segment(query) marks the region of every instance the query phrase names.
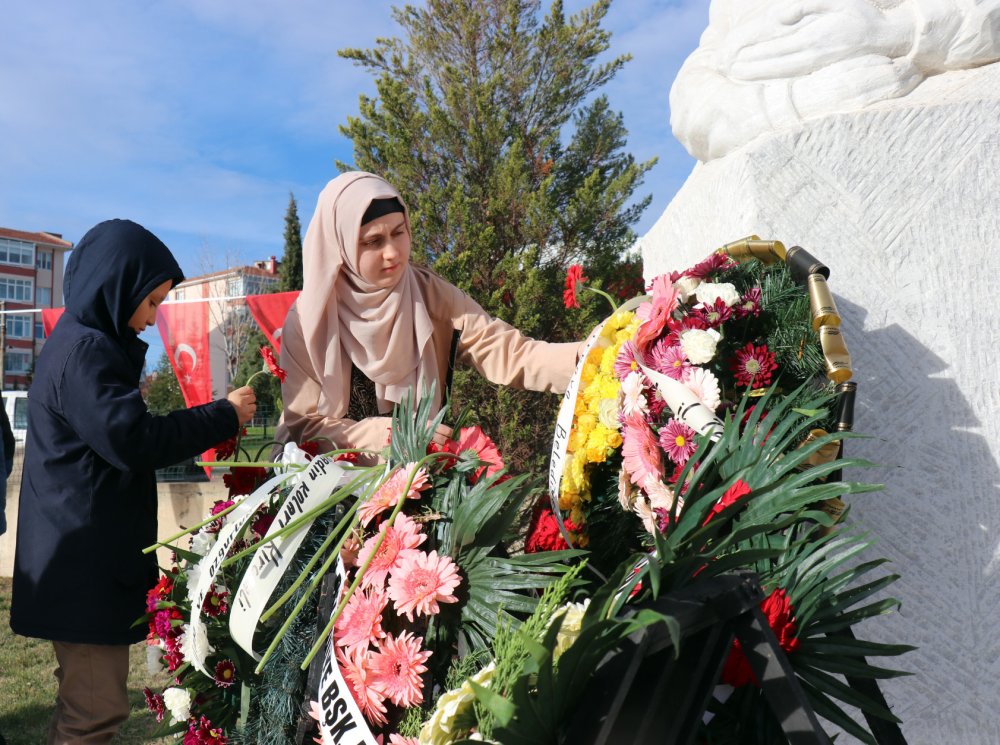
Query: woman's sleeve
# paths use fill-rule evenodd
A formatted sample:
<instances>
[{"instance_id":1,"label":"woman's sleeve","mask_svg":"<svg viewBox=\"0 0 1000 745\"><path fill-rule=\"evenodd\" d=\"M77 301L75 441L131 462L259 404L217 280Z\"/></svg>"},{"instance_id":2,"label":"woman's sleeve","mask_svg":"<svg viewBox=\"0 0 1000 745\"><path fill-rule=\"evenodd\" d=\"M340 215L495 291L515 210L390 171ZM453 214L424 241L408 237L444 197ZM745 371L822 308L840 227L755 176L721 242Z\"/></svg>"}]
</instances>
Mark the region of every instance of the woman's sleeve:
<instances>
[{"instance_id":1,"label":"woman's sleeve","mask_svg":"<svg viewBox=\"0 0 1000 745\"><path fill-rule=\"evenodd\" d=\"M565 391L573 374L580 342L550 343L535 340L523 335L515 328L501 320L492 317L467 295L442 280L452 295L453 316L456 329L460 331L460 358L474 367L485 377L494 383L528 390L561 393Z\"/></svg>"},{"instance_id":2,"label":"woman's sleeve","mask_svg":"<svg viewBox=\"0 0 1000 745\"><path fill-rule=\"evenodd\" d=\"M317 407L321 392L321 386L307 353L297 313L292 309L287 318L282 332L280 362L287 375L282 387L283 411L283 430L278 431L278 438L299 443L314 439L327 438L336 446L380 450L387 444L391 421L388 417L373 417L358 421L346 418L327 417L317 412Z\"/></svg>"},{"instance_id":3,"label":"woman's sleeve","mask_svg":"<svg viewBox=\"0 0 1000 745\"><path fill-rule=\"evenodd\" d=\"M120 470L135 472L145 472L172 465L206 450L218 443L237 434L238 418L234 407L225 399L158 417L150 414L126 362L115 363L122 353L105 342L95 339L83 339L68 357L60 377L58 392L61 410L69 424L101 458Z\"/></svg>"}]
</instances>

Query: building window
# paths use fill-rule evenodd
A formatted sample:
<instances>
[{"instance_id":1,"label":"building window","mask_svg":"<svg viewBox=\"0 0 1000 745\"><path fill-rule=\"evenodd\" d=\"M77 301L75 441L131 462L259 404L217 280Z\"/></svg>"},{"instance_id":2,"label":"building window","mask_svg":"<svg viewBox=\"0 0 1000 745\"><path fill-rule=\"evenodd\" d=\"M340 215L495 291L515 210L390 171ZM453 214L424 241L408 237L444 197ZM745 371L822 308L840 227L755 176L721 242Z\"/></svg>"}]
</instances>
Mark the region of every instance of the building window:
<instances>
[{"instance_id":1,"label":"building window","mask_svg":"<svg viewBox=\"0 0 1000 745\"><path fill-rule=\"evenodd\" d=\"M36 340L41 340L45 338L44 328L44 324L40 321L36 321L34 324L34 335Z\"/></svg>"},{"instance_id":2,"label":"building window","mask_svg":"<svg viewBox=\"0 0 1000 745\"><path fill-rule=\"evenodd\" d=\"M53 253L50 251L38 251L36 255L36 268L42 270L52 270L52 265Z\"/></svg>"},{"instance_id":3,"label":"building window","mask_svg":"<svg viewBox=\"0 0 1000 745\"><path fill-rule=\"evenodd\" d=\"M4 264L30 267L34 265L34 244L32 243L10 239L0 238L0 263Z\"/></svg>"},{"instance_id":4,"label":"building window","mask_svg":"<svg viewBox=\"0 0 1000 745\"><path fill-rule=\"evenodd\" d=\"M185 289L177 289L174 294L174 298L177 302L185 299Z\"/></svg>"},{"instance_id":5,"label":"building window","mask_svg":"<svg viewBox=\"0 0 1000 745\"><path fill-rule=\"evenodd\" d=\"M18 302L31 303L33 294L33 282L29 280L4 277L0 277L0 300L5 300Z\"/></svg>"},{"instance_id":6,"label":"building window","mask_svg":"<svg viewBox=\"0 0 1000 745\"><path fill-rule=\"evenodd\" d=\"M239 296L243 294L243 285L242 278L238 276L228 278L226 284L226 296L231 297Z\"/></svg>"},{"instance_id":7,"label":"building window","mask_svg":"<svg viewBox=\"0 0 1000 745\"><path fill-rule=\"evenodd\" d=\"M51 307L52 303L52 295L51 288L45 287L38 287L36 291L36 305L39 307Z\"/></svg>"},{"instance_id":8,"label":"building window","mask_svg":"<svg viewBox=\"0 0 1000 745\"><path fill-rule=\"evenodd\" d=\"M8 338L27 339L31 339L32 329L32 317L24 315L6 315L6 333Z\"/></svg>"},{"instance_id":9,"label":"building window","mask_svg":"<svg viewBox=\"0 0 1000 745\"><path fill-rule=\"evenodd\" d=\"M9 351L5 353L4 362L4 372L8 374L22 375L28 372L31 365L31 355L29 352L15 351Z\"/></svg>"}]
</instances>

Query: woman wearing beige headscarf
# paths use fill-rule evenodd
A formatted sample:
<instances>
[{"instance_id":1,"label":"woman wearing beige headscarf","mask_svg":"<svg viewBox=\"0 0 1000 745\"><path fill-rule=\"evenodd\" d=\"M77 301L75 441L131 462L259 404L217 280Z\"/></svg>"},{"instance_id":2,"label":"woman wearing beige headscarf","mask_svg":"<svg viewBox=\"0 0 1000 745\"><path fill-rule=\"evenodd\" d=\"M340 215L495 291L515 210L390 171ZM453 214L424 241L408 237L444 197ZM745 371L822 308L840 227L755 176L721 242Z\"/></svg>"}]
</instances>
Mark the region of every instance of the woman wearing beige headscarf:
<instances>
[{"instance_id":1,"label":"woman wearing beige headscarf","mask_svg":"<svg viewBox=\"0 0 1000 745\"><path fill-rule=\"evenodd\" d=\"M489 316L473 299L427 269L409 264L411 227L399 192L382 178L366 172L348 172L332 180L321 193L303 245L304 288L287 316L282 333L281 364L288 374L282 388L284 411L277 440L301 442L325 436L338 446L379 450L386 445L393 404L402 400L408 390L428 391L433 380L438 408L443 404L443 383L448 370L453 339L457 335L458 359L471 365L492 382L537 391L563 392L571 378L579 343L554 344L531 340L504 322Z\"/></svg>"}]
</instances>

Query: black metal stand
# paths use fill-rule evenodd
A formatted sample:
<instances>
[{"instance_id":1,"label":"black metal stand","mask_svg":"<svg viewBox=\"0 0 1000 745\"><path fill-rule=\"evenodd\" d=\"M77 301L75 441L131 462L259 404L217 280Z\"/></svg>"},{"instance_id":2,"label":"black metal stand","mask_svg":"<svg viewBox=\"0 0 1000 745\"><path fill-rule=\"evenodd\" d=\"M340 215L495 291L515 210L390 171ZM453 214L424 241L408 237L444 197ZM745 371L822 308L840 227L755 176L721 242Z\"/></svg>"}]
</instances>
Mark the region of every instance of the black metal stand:
<instances>
[{"instance_id":1,"label":"black metal stand","mask_svg":"<svg viewBox=\"0 0 1000 745\"><path fill-rule=\"evenodd\" d=\"M579 707L580 714L566 740L583 745L689 745L694 739L734 639L738 638L753 672L761 683L762 693L791 745L829 745L829 740L759 606L764 597L755 573L744 573L714 578L654 602L654 609L676 618L681 628L682 642L678 658L665 627L652 627L633 636L625 648L609 656L597 669ZM880 745L906 745L897 726L885 721L893 730L878 730L870 718L869 723ZM848 681L855 688L883 701L875 681Z\"/></svg>"}]
</instances>

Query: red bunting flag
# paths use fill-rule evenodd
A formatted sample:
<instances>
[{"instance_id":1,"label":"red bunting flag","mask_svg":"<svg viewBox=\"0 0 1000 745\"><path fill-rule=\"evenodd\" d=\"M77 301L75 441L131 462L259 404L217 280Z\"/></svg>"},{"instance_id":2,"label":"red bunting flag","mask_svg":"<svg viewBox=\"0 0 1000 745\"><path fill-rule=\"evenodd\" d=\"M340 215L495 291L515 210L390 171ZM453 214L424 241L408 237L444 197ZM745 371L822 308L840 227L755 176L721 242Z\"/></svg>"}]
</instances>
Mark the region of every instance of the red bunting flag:
<instances>
[{"instance_id":1,"label":"red bunting flag","mask_svg":"<svg viewBox=\"0 0 1000 745\"><path fill-rule=\"evenodd\" d=\"M44 337L48 338L65 309L62 306L57 308L46 308L41 310Z\"/></svg>"},{"instance_id":2,"label":"red bunting flag","mask_svg":"<svg viewBox=\"0 0 1000 745\"><path fill-rule=\"evenodd\" d=\"M209 315L208 303L202 302L166 303L158 307L156 323L161 335L167 356L178 381L185 403L189 408L211 402L213 398L210 363L209 328ZM215 460L215 450L211 449L202 454L205 461ZM206 467L206 473L211 477L211 470Z\"/></svg>"},{"instance_id":3,"label":"red bunting flag","mask_svg":"<svg viewBox=\"0 0 1000 745\"><path fill-rule=\"evenodd\" d=\"M246 300L251 313L260 328L277 353L280 353L281 334L285 319L290 308L299 294L298 290L289 292L255 295L247 295Z\"/></svg>"}]
</instances>

